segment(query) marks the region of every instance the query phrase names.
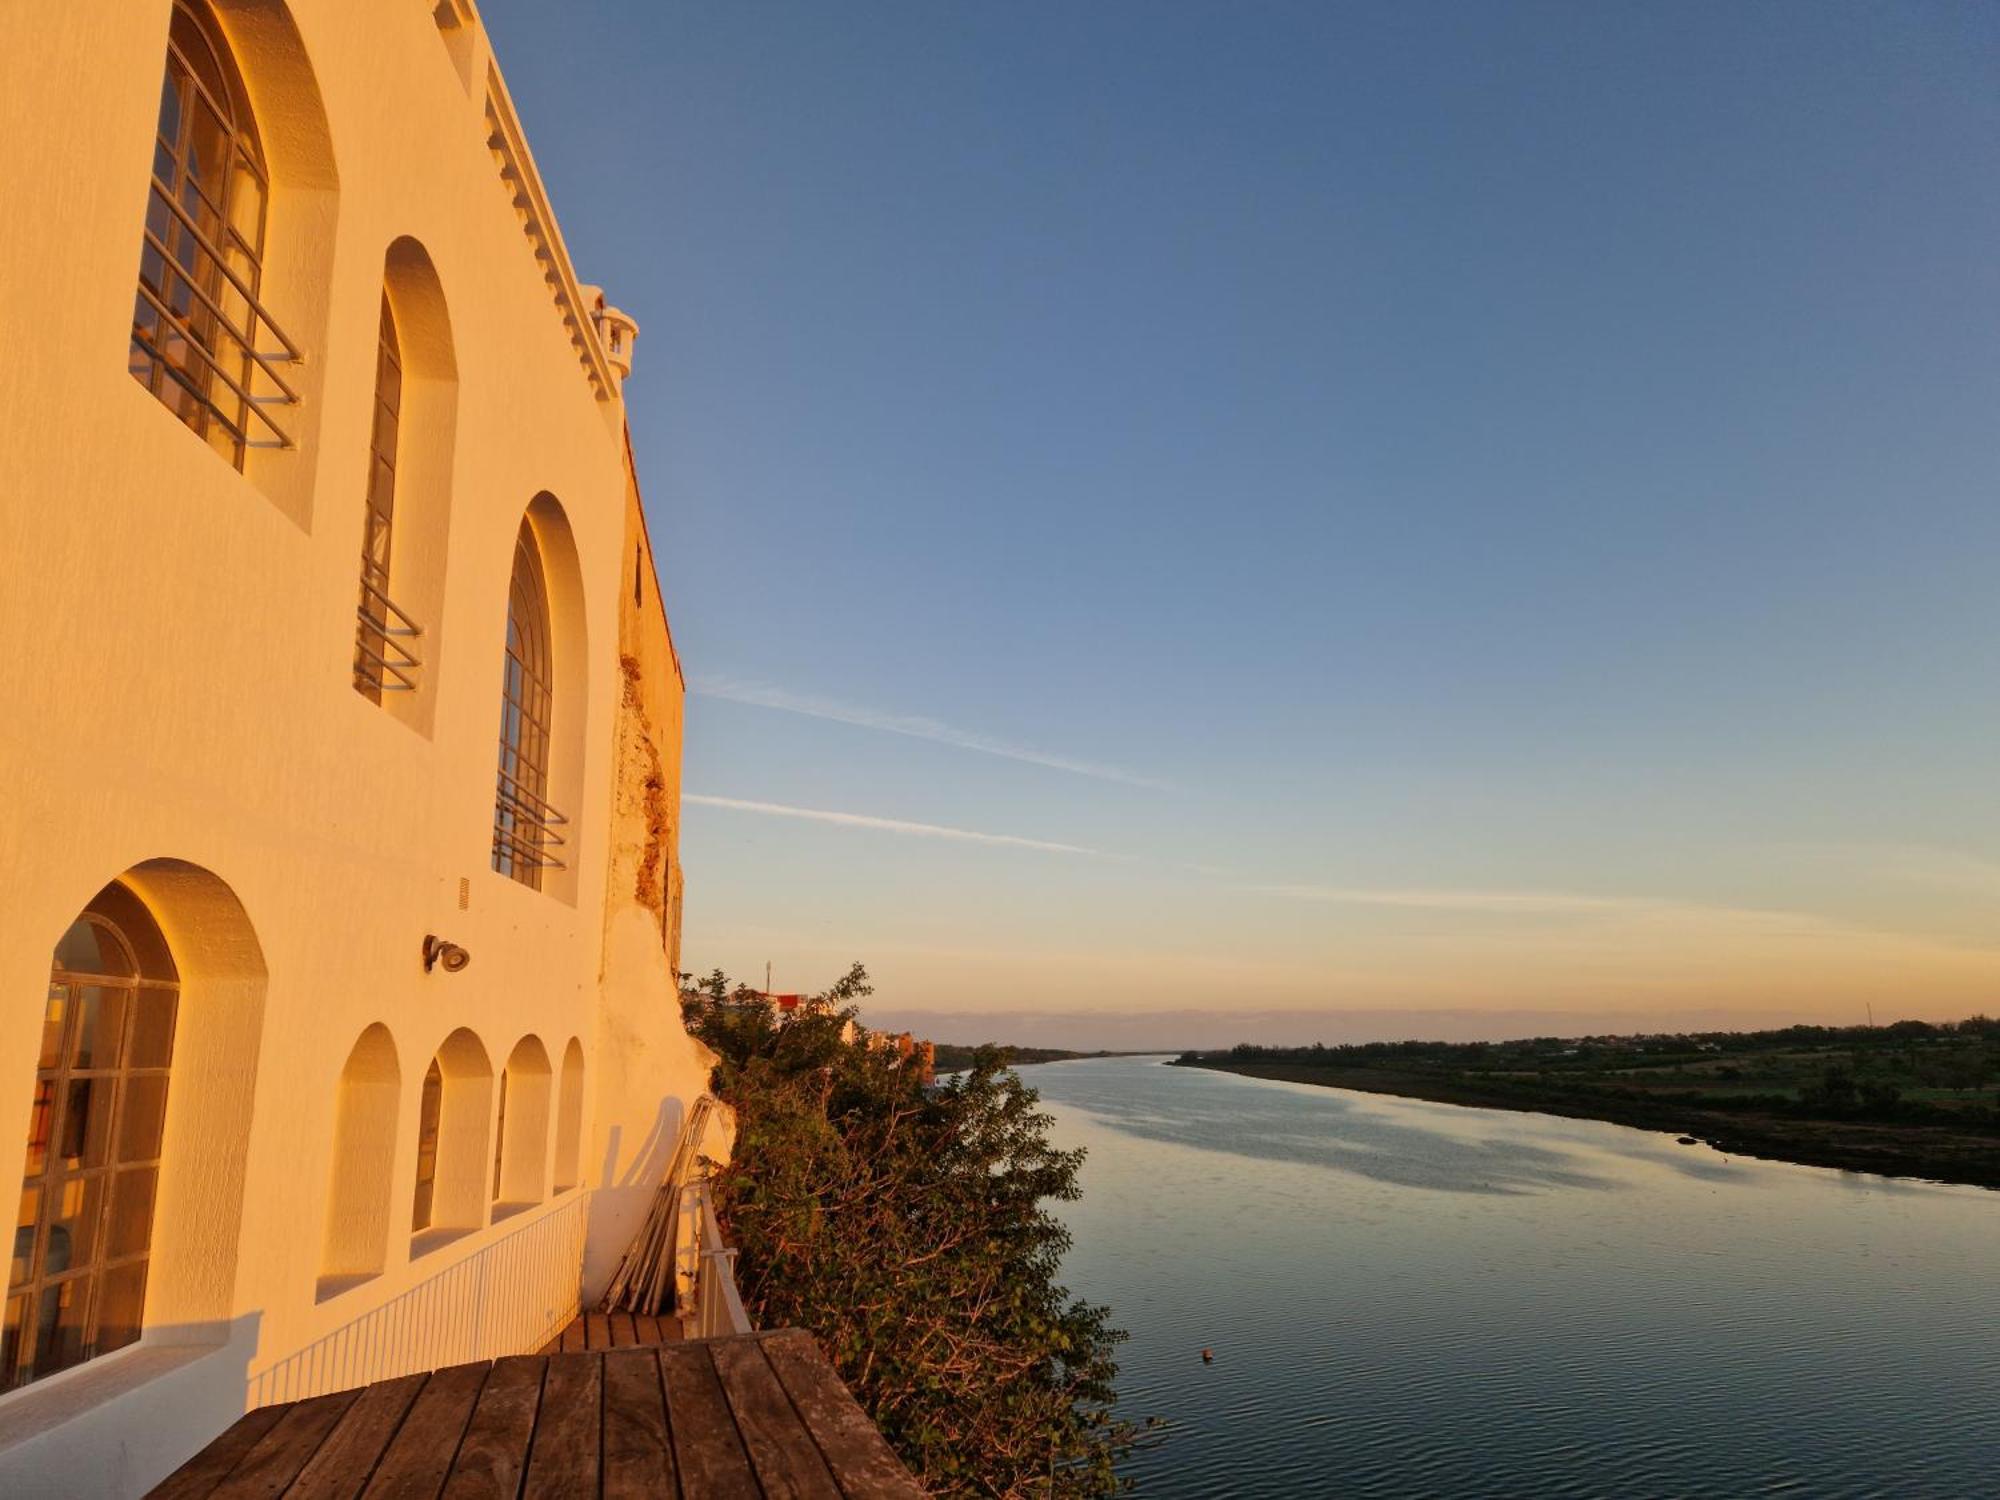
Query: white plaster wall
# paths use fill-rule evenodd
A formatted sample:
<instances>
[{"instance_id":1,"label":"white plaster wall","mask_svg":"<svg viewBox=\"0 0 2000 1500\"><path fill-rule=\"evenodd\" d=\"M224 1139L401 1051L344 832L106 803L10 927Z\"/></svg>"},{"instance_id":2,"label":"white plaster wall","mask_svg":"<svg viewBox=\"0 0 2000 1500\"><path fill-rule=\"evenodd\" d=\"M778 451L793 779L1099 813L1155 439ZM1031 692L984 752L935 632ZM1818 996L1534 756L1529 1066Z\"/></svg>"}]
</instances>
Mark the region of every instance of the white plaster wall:
<instances>
[{"instance_id":1,"label":"white plaster wall","mask_svg":"<svg viewBox=\"0 0 2000 1500\"><path fill-rule=\"evenodd\" d=\"M466 75L418 0L296 0L289 8L325 113L339 189L294 195L291 239L309 221L317 239L267 272L267 299L284 322L323 303L324 335L306 349L316 400L291 418L308 440L253 484L183 427L124 367L170 0L0 5L0 176L16 209L0 242L0 553L11 583L0 594L0 787L0 1183L19 1177L51 945L99 886L146 860L175 859L209 872L239 903L267 972L254 1065L235 1076L249 1103L240 1234L206 1269L221 1290L211 1316L161 1323L149 1289L148 1332L138 1348L0 1399L0 1492L32 1492L37 1476L116 1430L123 1469L96 1468L106 1494L141 1488L242 1409L251 1379L518 1230L512 1219L410 1263L407 1227L418 1091L431 1053L456 1027L476 1033L495 1067L530 1034L556 1062L576 1036L586 1053L585 1186L603 1179L591 1143L643 1140L706 1076L649 971L644 1005L598 1003L631 987L605 950L604 886L625 526L621 410L590 387L486 145L480 63ZM429 738L354 692L349 681L383 253L401 235L421 241L445 290L459 371L447 570L422 653L436 698ZM558 708L587 702L567 780L573 876L563 894L530 891L489 868L504 610L514 537L526 506L543 491L559 500L575 542L581 602L587 681L558 683ZM383 1274L325 1303L316 1302L340 1071L356 1037L377 1021L394 1037L402 1082L390 1234ZM311 100L264 96L250 74L276 175ZM207 1163L179 1092L170 1106L166 1173L199 1179ZM464 973L422 972L425 933L440 932L473 953ZM153 1370L173 1343L213 1346L108 1397L120 1365ZM223 0L232 26L270 29L251 0ZM237 1002L189 982L183 1008ZM167 911L162 924L177 945L198 916ZM317 263L322 285L283 285Z\"/></svg>"},{"instance_id":2,"label":"white plaster wall","mask_svg":"<svg viewBox=\"0 0 2000 1500\"><path fill-rule=\"evenodd\" d=\"M679 1000L655 915L641 906L627 904L612 915L606 938L602 1003L596 1040L598 1117L594 1155L584 1162L585 1179L593 1185L590 1228L583 1273L584 1300L594 1300L609 1282L619 1258L639 1230L669 1165L682 1127L712 1065L714 1056L679 1025ZM735 1132L727 1111L719 1111L701 1142L701 1151L719 1163L728 1160Z\"/></svg>"}]
</instances>

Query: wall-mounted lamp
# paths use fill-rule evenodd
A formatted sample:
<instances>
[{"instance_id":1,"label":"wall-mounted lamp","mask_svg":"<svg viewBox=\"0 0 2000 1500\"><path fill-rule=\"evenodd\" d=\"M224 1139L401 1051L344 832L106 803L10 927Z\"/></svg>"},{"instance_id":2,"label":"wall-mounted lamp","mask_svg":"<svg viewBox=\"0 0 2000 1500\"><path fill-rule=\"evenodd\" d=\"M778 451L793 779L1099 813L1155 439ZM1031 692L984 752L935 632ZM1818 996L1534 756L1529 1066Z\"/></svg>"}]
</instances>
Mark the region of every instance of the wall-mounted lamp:
<instances>
[{"instance_id":1,"label":"wall-mounted lamp","mask_svg":"<svg viewBox=\"0 0 2000 1500\"><path fill-rule=\"evenodd\" d=\"M463 970L469 964L471 956L468 950L432 934L426 934L423 944L423 958L425 972L429 972L440 964L447 973L455 973Z\"/></svg>"}]
</instances>

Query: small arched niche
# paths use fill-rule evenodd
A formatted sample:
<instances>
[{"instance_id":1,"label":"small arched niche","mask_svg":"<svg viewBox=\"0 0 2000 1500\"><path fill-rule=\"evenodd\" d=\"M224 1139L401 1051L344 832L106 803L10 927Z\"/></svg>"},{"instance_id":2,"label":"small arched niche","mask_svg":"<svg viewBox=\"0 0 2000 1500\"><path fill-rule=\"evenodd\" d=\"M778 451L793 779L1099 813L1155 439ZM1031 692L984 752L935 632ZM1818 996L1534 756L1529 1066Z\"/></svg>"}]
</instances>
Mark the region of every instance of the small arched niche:
<instances>
[{"instance_id":1,"label":"small arched niche","mask_svg":"<svg viewBox=\"0 0 2000 1500\"><path fill-rule=\"evenodd\" d=\"M407 235L390 243L385 256L373 403L367 437L369 470L360 512L361 609L357 632L355 682L358 691L428 738L433 730L443 648L442 632L459 380L450 317L437 269L422 244Z\"/></svg>"},{"instance_id":2,"label":"small arched niche","mask_svg":"<svg viewBox=\"0 0 2000 1500\"><path fill-rule=\"evenodd\" d=\"M492 1183L495 1221L541 1201L546 1194L552 1076L548 1054L539 1039L531 1035L521 1039L511 1053L501 1074Z\"/></svg>"},{"instance_id":3,"label":"small arched niche","mask_svg":"<svg viewBox=\"0 0 2000 1500\"><path fill-rule=\"evenodd\" d=\"M493 1072L485 1049L473 1032L462 1027L449 1035L431 1060L420 1083L417 1119L417 1170L412 1202L412 1256L420 1255L487 1223L488 1130L493 1104Z\"/></svg>"},{"instance_id":4,"label":"small arched niche","mask_svg":"<svg viewBox=\"0 0 2000 1500\"><path fill-rule=\"evenodd\" d=\"M584 1058L580 1042L573 1037L566 1046L562 1062L555 1142L554 1173L554 1191L560 1193L575 1188L580 1180L580 1162L584 1092Z\"/></svg>"},{"instance_id":5,"label":"small arched niche","mask_svg":"<svg viewBox=\"0 0 2000 1500\"><path fill-rule=\"evenodd\" d=\"M322 1301L380 1273L384 1266L389 1236L402 1074L393 1040L385 1026L377 1022L366 1029L351 1049L337 1084L335 1133L318 1294Z\"/></svg>"}]
</instances>

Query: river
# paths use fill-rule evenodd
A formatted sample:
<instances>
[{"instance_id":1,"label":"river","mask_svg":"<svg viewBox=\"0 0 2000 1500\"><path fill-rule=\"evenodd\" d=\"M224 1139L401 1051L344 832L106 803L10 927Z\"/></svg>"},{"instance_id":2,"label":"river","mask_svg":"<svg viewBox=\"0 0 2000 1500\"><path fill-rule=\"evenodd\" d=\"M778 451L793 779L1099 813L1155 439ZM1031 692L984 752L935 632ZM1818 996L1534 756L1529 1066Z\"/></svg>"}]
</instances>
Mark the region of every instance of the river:
<instances>
[{"instance_id":1,"label":"river","mask_svg":"<svg viewBox=\"0 0 2000 1500\"><path fill-rule=\"evenodd\" d=\"M1141 1496L1861 1497L2000 1496L2000 1194L1723 1156L1619 1125L1397 1099L1116 1058L1027 1067L1064 1145L1088 1147L1081 1201L1061 1209L1075 1236L1065 1280L1132 1334L1119 1353L1121 1412L1165 1419L1165 1438L1129 1463Z\"/></svg>"}]
</instances>

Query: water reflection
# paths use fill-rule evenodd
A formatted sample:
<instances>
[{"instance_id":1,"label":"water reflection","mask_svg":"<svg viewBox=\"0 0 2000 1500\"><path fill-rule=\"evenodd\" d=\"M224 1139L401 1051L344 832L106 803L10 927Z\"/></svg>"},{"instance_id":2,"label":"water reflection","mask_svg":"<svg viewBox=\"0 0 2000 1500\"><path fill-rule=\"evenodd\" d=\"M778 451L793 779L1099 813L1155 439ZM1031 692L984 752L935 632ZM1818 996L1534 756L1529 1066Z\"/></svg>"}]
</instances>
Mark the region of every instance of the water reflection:
<instances>
[{"instance_id":1,"label":"water reflection","mask_svg":"<svg viewBox=\"0 0 2000 1500\"><path fill-rule=\"evenodd\" d=\"M1379 1104L1314 1086L1301 1085L1248 1094L1234 1087L1205 1092L1197 1085L1176 1093L1177 1111L1162 1114L1142 1090L1111 1090L1074 1103L1108 1125L1150 1140L1268 1160L1323 1165L1387 1183L1455 1192L1509 1194L1561 1187L1602 1191L1619 1187L1618 1182L1586 1169L1578 1154L1517 1139L1465 1137L1435 1128L1435 1124L1391 1118ZM1674 1164L1697 1175L1729 1175L1729 1167ZM1217 1075L1191 1074L1197 1080Z\"/></svg>"},{"instance_id":2,"label":"water reflection","mask_svg":"<svg viewBox=\"0 0 2000 1500\"><path fill-rule=\"evenodd\" d=\"M1599 1122L1440 1106L1109 1058L1030 1069L1066 1143L1088 1146L1083 1200L1065 1210L1077 1237L1065 1276L1131 1332L1119 1384L1129 1413L1167 1418L1169 1440L1132 1464L1142 1495L1941 1496L1984 1494L1999 1433L2000 1332L1989 1311L2000 1286L2000 1195L1733 1158Z\"/></svg>"}]
</instances>

